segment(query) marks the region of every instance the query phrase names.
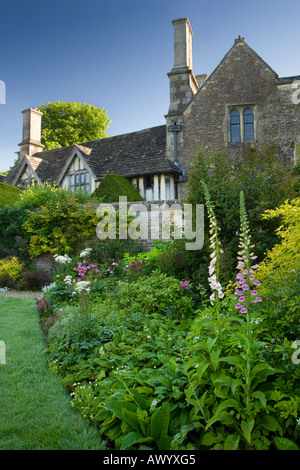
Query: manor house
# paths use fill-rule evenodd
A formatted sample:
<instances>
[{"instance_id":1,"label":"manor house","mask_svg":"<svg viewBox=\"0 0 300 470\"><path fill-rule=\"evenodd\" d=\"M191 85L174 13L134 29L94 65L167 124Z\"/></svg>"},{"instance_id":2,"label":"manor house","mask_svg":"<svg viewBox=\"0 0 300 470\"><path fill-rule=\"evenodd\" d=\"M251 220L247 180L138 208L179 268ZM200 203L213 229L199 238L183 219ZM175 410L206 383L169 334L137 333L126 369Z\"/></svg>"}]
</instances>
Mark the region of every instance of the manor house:
<instances>
[{"instance_id":1,"label":"manor house","mask_svg":"<svg viewBox=\"0 0 300 470\"><path fill-rule=\"evenodd\" d=\"M41 144L41 123L42 113L36 108L23 110L23 138L20 144L20 159L6 178L6 182L17 186L26 187L34 182L39 185L47 182L76 190L80 188L92 193L107 173L123 174L132 182L147 201L162 201L182 199L194 157L203 147L211 153L217 149L224 149L237 158L241 158L246 147L276 142L287 163L291 165L296 161L300 146L300 76L281 77L239 36L225 56L210 75L203 74L195 75L192 62L192 40L193 34L188 18L173 20L174 34L174 66L168 74L170 86L170 102L163 125L131 133L46 151Z\"/></svg>"}]
</instances>

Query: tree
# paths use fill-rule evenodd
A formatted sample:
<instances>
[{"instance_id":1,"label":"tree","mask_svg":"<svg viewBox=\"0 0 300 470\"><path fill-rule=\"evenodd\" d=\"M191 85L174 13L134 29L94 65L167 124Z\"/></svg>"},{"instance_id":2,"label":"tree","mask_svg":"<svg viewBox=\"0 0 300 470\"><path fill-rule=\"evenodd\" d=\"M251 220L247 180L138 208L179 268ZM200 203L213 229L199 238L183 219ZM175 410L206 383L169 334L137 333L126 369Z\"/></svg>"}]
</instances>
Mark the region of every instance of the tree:
<instances>
[{"instance_id":1,"label":"tree","mask_svg":"<svg viewBox=\"0 0 300 470\"><path fill-rule=\"evenodd\" d=\"M47 150L82 143L107 137L106 131L111 121L108 117L107 112L102 108L98 108L92 105L85 103L56 101L58 102L49 102L40 105L39 109L43 114L42 121L41 140L45 150Z\"/></svg>"}]
</instances>

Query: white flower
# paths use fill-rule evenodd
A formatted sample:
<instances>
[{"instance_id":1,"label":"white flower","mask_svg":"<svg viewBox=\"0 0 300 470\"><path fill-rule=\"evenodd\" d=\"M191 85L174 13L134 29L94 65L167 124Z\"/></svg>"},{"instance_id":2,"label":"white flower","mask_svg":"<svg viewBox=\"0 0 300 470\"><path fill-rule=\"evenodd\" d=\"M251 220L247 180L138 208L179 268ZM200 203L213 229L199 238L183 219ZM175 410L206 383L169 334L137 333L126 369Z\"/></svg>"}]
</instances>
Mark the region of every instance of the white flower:
<instances>
[{"instance_id":1,"label":"white flower","mask_svg":"<svg viewBox=\"0 0 300 470\"><path fill-rule=\"evenodd\" d=\"M88 281L79 281L75 286L75 291L78 293L80 293L84 291L88 293L89 291L90 293L90 282Z\"/></svg>"},{"instance_id":2,"label":"white flower","mask_svg":"<svg viewBox=\"0 0 300 470\"><path fill-rule=\"evenodd\" d=\"M214 265L211 264L209 267L209 275L211 275L215 272L215 268Z\"/></svg>"},{"instance_id":3,"label":"white flower","mask_svg":"<svg viewBox=\"0 0 300 470\"><path fill-rule=\"evenodd\" d=\"M44 293L49 291L50 290L54 288L56 288L56 286L57 286L55 282L51 283L50 285L46 286L45 285L42 289L42 293L43 291Z\"/></svg>"},{"instance_id":4,"label":"white flower","mask_svg":"<svg viewBox=\"0 0 300 470\"><path fill-rule=\"evenodd\" d=\"M57 263L61 264L65 264L70 262L71 260L71 258L67 255L56 255L58 254L54 255L54 258Z\"/></svg>"},{"instance_id":5,"label":"white flower","mask_svg":"<svg viewBox=\"0 0 300 470\"><path fill-rule=\"evenodd\" d=\"M92 248L87 248L81 252L79 256L82 258L84 258L88 256L92 251Z\"/></svg>"},{"instance_id":6,"label":"white flower","mask_svg":"<svg viewBox=\"0 0 300 470\"><path fill-rule=\"evenodd\" d=\"M66 285L71 286L72 284L72 277L69 275L65 277L64 281Z\"/></svg>"}]
</instances>

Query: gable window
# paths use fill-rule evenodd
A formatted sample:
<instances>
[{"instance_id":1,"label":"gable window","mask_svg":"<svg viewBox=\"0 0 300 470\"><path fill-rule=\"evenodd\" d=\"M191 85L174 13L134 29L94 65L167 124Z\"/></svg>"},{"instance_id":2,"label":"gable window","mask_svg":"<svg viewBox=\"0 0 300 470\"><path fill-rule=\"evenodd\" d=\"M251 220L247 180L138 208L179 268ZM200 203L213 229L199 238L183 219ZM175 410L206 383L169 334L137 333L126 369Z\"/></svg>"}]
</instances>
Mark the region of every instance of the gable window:
<instances>
[{"instance_id":1,"label":"gable window","mask_svg":"<svg viewBox=\"0 0 300 470\"><path fill-rule=\"evenodd\" d=\"M74 192L81 191L79 190L86 192L90 192L90 181L89 174L87 171L83 171L81 170L69 175L68 180L69 178L69 189L70 189Z\"/></svg>"},{"instance_id":2,"label":"gable window","mask_svg":"<svg viewBox=\"0 0 300 470\"><path fill-rule=\"evenodd\" d=\"M239 142L241 141L240 130L240 112L235 109L231 111L230 116L230 128L231 142Z\"/></svg>"},{"instance_id":3,"label":"gable window","mask_svg":"<svg viewBox=\"0 0 300 470\"><path fill-rule=\"evenodd\" d=\"M244 131L244 141L246 142L255 140L254 139L254 116L253 111L249 108L248 108L243 111Z\"/></svg>"},{"instance_id":4,"label":"gable window","mask_svg":"<svg viewBox=\"0 0 300 470\"><path fill-rule=\"evenodd\" d=\"M254 112L252 108L243 106L238 106L230 110L230 143L246 142L250 142L255 140L254 133Z\"/></svg>"}]
</instances>

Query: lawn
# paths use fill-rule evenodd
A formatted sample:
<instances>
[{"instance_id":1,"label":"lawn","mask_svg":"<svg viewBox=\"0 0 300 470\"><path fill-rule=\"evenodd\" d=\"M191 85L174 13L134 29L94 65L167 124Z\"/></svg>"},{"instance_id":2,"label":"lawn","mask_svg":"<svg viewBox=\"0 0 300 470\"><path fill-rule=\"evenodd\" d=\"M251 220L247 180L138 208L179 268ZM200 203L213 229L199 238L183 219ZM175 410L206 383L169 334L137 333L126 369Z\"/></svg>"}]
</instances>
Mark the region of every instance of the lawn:
<instances>
[{"instance_id":1,"label":"lawn","mask_svg":"<svg viewBox=\"0 0 300 470\"><path fill-rule=\"evenodd\" d=\"M0 339L4 342L6 347L5 364L0 364L0 381L1 385L0 404L1 413L0 428L0 450L100 450L105 448L97 432L76 410L72 409L69 396L63 388L58 378L49 371L47 358L45 341L39 325L39 317L32 299L0 298Z\"/></svg>"}]
</instances>

